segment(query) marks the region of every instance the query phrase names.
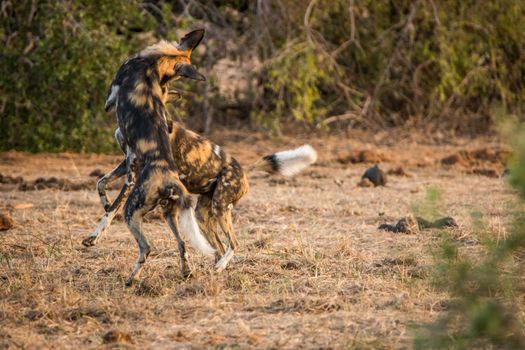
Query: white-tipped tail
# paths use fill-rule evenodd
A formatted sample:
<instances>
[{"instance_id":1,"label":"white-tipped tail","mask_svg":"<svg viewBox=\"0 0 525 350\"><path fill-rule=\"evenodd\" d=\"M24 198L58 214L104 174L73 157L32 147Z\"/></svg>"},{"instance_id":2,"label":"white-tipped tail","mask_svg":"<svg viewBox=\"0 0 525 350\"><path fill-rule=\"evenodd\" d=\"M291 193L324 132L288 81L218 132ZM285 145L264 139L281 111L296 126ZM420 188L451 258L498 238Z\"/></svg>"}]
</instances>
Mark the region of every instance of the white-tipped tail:
<instances>
[{"instance_id":1,"label":"white-tipped tail","mask_svg":"<svg viewBox=\"0 0 525 350\"><path fill-rule=\"evenodd\" d=\"M308 166L314 163L317 159L317 153L312 146L307 144L295 149L275 153L272 157L277 164L277 171L281 174L285 176L292 176L298 173Z\"/></svg>"},{"instance_id":2,"label":"white-tipped tail","mask_svg":"<svg viewBox=\"0 0 525 350\"><path fill-rule=\"evenodd\" d=\"M200 251L204 254L209 255L213 255L215 251L211 246L207 240L202 234L200 230L195 216L194 209L190 207L190 208L182 210L179 217L179 223L182 231L187 237L189 241L191 246Z\"/></svg>"}]
</instances>

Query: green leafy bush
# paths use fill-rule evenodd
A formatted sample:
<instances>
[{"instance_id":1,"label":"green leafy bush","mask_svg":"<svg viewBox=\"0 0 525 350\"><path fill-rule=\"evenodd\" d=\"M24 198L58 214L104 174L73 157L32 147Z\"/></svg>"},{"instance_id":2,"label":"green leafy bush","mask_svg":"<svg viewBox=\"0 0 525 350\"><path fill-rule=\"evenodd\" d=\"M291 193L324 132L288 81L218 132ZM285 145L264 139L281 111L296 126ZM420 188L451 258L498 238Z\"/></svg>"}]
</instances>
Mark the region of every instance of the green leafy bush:
<instances>
[{"instance_id":1,"label":"green leafy bush","mask_svg":"<svg viewBox=\"0 0 525 350\"><path fill-rule=\"evenodd\" d=\"M151 17L143 14L138 1L6 1L2 3L1 36L4 41L1 51L0 77L0 105L3 116L0 123L0 149L13 149L35 151L61 151L65 150L84 151L90 150L107 151L115 148L112 136L115 123L114 118L102 111L108 87L116 70L126 56L142 47L145 43L134 32L146 33L155 26Z\"/></svg>"},{"instance_id":2,"label":"green leafy bush","mask_svg":"<svg viewBox=\"0 0 525 350\"><path fill-rule=\"evenodd\" d=\"M315 100L308 112L309 120L321 121L331 116L340 116L331 120L348 120L360 125L380 127L401 125L408 121L422 121L471 132L482 132L492 126L491 111L495 106L504 106L508 112L522 113L524 99L523 78L525 71L525 48L520 34L525 30L525 2L511 0L491 1L375 1L319 0L315 1L273 1L274 7L268 7L266 24L276 29L258 30L271 38L267 41L259 40L265 47L264 51L270 63L266 76L265 93L275 99L260 99L260 108L267 119L288 120L289 115L298 120L305 120L304 115L294 112L304 107L304 97L314 92ZM294 47L308 47L303 51L314 52L317 57L314 68L294 50L289 49L291 41ZM282 75L286 71L286 84L274 77ZM302 71L310 71L312 79L305 79ZM320 79L319 71L329 71L328 76ZM294 69L288 69L289 65L276 63L291 61ZM284 102L276 100L284 96ZM276 7L286 11L275 11ZM287 91L283 95L283 84Z\"/></svg>"},{"instance_id":3,"label":"green leafy bush","mask_svg":"<svg viewBox=\"0 0 525 350\"><path fill-rule=\"evenodd\" d=\"M149 1L7 0L2 2L0 14L0 36L4 42L0 50L0 150L13 149L36 151L105 151L115 148L111 136L115 120L103 112L102 107L108 84L123 58L159 38L177 39L176 30L196 25L207 28L206 38L198 53L206 52L195 60L210 76L209 82L198 86L179 81L177 86L190 90L177 111L179 116L191 116L192 126L208 129L212 117L228 124L234 114L242 118L250 115L256 124L278 132L283 124L297 122L310 126L354 126L375 129L407 124L429 123L445 129L471 133L485 132L494 125L494 110L502 109L507 113L522 114L525 100L525 49L522 38L525 27L525 2L513 0L462 1L321 0L215 1L197 0L189 2ZM258 63L233 71L214 71L215 64L223 59L240 63L246 60ZM244 90L232 94L235 100L221 94L212 73L225 74L221 82ZM228 76L242 76L248 83L227 82Z\"/></svg>"}]
</instances>

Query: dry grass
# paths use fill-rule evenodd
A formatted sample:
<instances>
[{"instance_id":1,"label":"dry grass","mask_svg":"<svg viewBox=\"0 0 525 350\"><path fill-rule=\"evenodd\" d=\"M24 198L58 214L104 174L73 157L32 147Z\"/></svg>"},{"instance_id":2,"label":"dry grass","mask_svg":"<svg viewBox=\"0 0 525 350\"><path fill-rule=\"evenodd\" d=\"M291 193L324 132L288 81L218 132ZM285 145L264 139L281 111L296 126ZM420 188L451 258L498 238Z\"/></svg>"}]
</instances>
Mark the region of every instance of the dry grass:
<instances>
[{"instance_id":1,"label":"dry grass","mask_svg":"<svg viewBox=\"0 0 525 350\"><path fill-rule=\"evenodd\" d=\"M442 213L455 217L461 228L446 232L460 241L465 251L477 254L480 248L470 214L481 211L485 223L496 234L504 236L509 215L504 204L512 200L513 194L500 179L465 174L463 169L443 169L439 160L464 146L419 146L408 141L391 145L376 139L373 143L325 138L314 142L320 153L320 163L295 179L270 178L256 173L251 178L251 190L235 209L235 224L242 248L226 271L219 275L212 272L210 261L195 253L190 256L194 274L188 281L180 278L176 245L166 225L158 219L144 224L144 230L155 248L138 283L126 289L123 281L136 257L136 245L123 223L118 220L95 248L84 248L79 242L93 229L102 210L95 190L63 191L52 189L23 192L8 184L0 185L0 205L8 207L17 226L12 230L0 232L0 347L48 348L93 348L102 346L165 348L401 348L410 346L413 333L410 325L434 320L446 307L447 296L433 288L429 269L441 233L427 230L417 235L394 234L377 230L378 224L395 221L410 212L413 204L421 202L429 184L443 189ZM86 181L90 172L96 168L106 171L118 162L116 156L36 155L0 153L0 173L32 179L42 176L70 177L74 181ZM389 157L381 166L386 169L401 165L413 176L389 176L388 187L362 188L355 186L368 164L338 164L338 154L355 148L366 149L376 145ZM215 137L244 164L255 159L258 153L271 151L299 143L293 140L264 141L260 135L222 134ZM33 208L12 209L22 203L33 203Z\"/></svg>"}]
</instances>

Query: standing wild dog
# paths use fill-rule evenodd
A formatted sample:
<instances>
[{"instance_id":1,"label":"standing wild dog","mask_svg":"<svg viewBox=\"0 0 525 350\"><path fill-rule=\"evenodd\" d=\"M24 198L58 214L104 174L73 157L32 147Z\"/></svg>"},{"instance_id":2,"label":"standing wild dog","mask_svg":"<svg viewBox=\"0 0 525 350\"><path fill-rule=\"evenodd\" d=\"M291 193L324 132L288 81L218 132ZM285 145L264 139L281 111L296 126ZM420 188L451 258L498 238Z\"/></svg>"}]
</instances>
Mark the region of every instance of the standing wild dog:
<instances>
[{"instance_id":1,"label":"standing wild dog","mask_svg":"<svg viewBox=\"0 0 525 350\"><path fill-rule=\"evenodd\" d=\"M220 147L209 140L185 128L181 124L174 122L169 122L170 128L169 137L174 160L179 172L180 179L189 192L199 194L197 205L197 218L201 229L210 243L215 248L217 272L223 270L231 259L238 246L237 239L232 224L231 210L248 190L247 173L234 158L225 153ZM310 145L305 145L296 149L275 153L262 158L252 165L247 167L248 173L253 170L261 170L270 173L279 173L286 176L291 176L299 172L315 161L317 156L315 151ZM97 185L101 201L106 210L95 231L82 242L87 246L94 245L98 239L109 226L120 206L128 186L127 181L111 206L105 192L106 185L125 174L117 168L100 179ZM229 248L225 249L219 235L218 226L228 238ZM118 129L115 135L122 149L126 147Z\"/></svg>"},{"instance_id":2,"label":"standing wild dog","mask_svg":"<svg viewBox=\"0 0 525 350\"><path fill-rule=\"evenodd\" d=\"M192 208L190 195L180 180L178 171L170 145L164 100L166 92L162 89L170 80L185 77L201 80L205 80L190 63L190 52L201 42L205 30L196 30L186 35L179 44L163 41L144 50L138 55L125 62L119 71L110 89L109 100L115 100L120 136L125 144L126 158L126 171L128 175L128 186L134 181L132 174L136 174L136 181L124 206L124 218L139 247L139 256L127 281L129 285L140 272L150 252L150 246L141 228L144 215L160 204L166 219L177 240L180 256L182 274L186 276L190 273L185 254L185 244L180 236L179 213L181 217L181 223L187 233L204 253L212 254L214 250L200 233Z\"/></svg>"}]
</instances>

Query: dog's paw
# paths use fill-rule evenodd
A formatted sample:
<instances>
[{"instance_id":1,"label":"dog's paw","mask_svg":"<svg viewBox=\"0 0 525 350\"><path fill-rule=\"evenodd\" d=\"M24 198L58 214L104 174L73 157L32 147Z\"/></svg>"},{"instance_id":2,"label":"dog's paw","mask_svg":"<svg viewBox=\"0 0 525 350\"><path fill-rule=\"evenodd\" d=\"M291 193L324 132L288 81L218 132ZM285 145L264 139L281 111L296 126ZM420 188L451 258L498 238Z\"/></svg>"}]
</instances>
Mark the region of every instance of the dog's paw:
<instances>
[{"instance_id":1,"label":"dog's paw","mask_svg":"<svg viewBox=\"0 0 525 350\"><path fill-rule=\"evenodd\" d=\"M214 267L216 272L219 273L221 273L227 267L228 263L229 260L223 258L217 262Z\"/></svg>"},{"instance_id":2,"label":"dog's paw","mask_svg":"<svg viewBox=\"0 0 525 350\"><path fill-rule=\"evenodd\" d=\"M125 286L128 287L132 286L134 281L134 278L131 276L129 277L125 280Z\"/></svg>"},{"instance_id":3,"label":"dog's paw","mask_svg":"<svg viewBox=\"0 0 525 350\"><path fill-rule=\"evenodd\" d=\"M182 278L185 279L185 280L190 278L191 276L192 278L192 272L190 268L188 267L184 268L182 268L181 271Z\"/></svg>"},{"instance_id":4,"label":"dog's paw","mask_svg":"<svg viewBox=\"0 0 525 350\"><path fill-rule=\"evenodd\" d=\"M215 269L217 273L219 273L223 271L225 269L232 258L234 253L230 246L222 257L215 265Z\"/></svg>"},{"instance_id":5,"label":"dog's paw","mask_svg":"<svg viewBox=\"0 0 525 350\"><path fill-rule=\"evenodd\" d=\"M96 243L96 237L88 236L88 237L83 240L82 239L82 244L86 247L90 247L95 245Z\"/></svg>"}]
</instances>

